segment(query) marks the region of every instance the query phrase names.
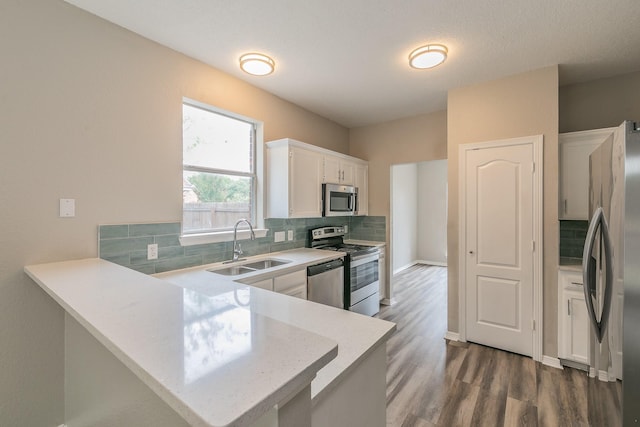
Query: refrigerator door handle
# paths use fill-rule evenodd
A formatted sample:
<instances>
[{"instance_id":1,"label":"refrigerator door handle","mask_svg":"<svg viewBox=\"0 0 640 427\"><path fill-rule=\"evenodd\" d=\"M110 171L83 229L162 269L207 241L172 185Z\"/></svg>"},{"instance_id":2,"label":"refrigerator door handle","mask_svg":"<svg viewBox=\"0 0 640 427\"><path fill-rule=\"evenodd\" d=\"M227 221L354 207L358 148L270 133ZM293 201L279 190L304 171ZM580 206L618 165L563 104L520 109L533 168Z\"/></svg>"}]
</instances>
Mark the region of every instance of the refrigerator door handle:
<instances>
[{"instance_id":1,"label":"refrigerator door handle","mask_svg":"<svg viewBox=\"0 0 640 427\"><path fill-rule=\"evenodd\" d=\"M598 207L594 213L589 225L583 253L583 287L587 309L592 326L599 342L601 342L606 330L610 310L613 281L612 246L607 222L601 207ZM593 294L597 294L597 271L596 260L592 256L592 252L596 239L598 226L601 232L605 258L605 280L601 314L599 320L593 305Z\"/></svg>"}]
</instances>

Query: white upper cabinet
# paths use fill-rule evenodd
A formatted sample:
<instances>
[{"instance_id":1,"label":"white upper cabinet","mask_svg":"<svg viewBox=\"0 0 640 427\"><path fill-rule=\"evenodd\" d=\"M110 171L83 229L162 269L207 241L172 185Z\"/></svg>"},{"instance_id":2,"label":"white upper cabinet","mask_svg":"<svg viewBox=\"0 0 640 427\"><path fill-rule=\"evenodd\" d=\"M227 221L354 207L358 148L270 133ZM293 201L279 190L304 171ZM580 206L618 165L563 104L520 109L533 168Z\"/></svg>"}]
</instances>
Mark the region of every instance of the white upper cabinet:
<instances>
[{"instance_id":1,"label":"white upper cabinet","mask_svg":"<svg viewBox=\"0 0 640 427\"><path fill-rule=\"evenodd\" d=\"M287 144L268 147L267 154L267 218L294 218L317 217L322 216L321 207L321 187L323 172L323 158L322 154L296 146Z\"/></svg>"},{"instance_id":2,"label":"white upper cabinet","mask_svg":"<svg viewBox=\"0 0 640 427\"><path fill-rule=\"evenodd\" d=\"M324 182L327 183L347 185L355 185L355 175L356 163L342 158L328 155L324 157Z\"/></svg>"},{"instance_id":3,"label":"white upper cabinet","mask_svg":"<svg viewBox=\"0 0 640 427\"><path fill-rule=\"evenodd\" d=\"M367 162L335 152L287 138L266 143L267 151L266 181L267 185L267 218L309 218L322 216L322 183L335 183L347 185L361 184L363 188L359 188L360 215L366 215L368 202L367 185Z\"/></svg>"},{"instance_id":4,"label":"white upper cabinet","mask_svg":"<svg viewBox=\"0 0 640 427\"><path fill-rule=\"evenodd\" d=\"M559 139L559 219L568 220L589 220L588 196L589 186L589 154L612 134L616 128L606 128L593 130L560 134Z\"/></svg>"},{"instance_id":5,"label":"white upper cabinet","mask_svg":"<svg viewBox=\"0 0 640 427\"><path fill-rule=\"evenodd\" d=\"M354 184L358 189L358 215L368 215L368 164L356 164L355 167L355 175Z\"/></svg>"}]
</instances>

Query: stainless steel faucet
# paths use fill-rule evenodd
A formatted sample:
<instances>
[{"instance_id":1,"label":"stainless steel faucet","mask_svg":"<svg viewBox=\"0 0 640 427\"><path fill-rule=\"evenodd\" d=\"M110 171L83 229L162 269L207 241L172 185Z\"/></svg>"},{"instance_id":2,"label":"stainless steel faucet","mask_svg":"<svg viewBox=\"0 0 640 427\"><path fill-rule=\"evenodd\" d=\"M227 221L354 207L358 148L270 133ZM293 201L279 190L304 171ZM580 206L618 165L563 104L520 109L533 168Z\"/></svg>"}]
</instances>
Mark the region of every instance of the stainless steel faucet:
<instances>
[{"instance_id":1,"label":"stainless steel faucet","mask_svg":"<svg viewBox=\"0 0 640 427\"><path fill-rule=\"evenodd\" d=\"M240 261L239 257L243 254L240 243L237 242L237 231L238 225L244 222L248 225L250 230L251 240L255 240L255 234L252 225L247 219L243 218L237 221L234 226L234 235L233 256L232 260L226 262L233 262Z\"/></svg>"}]
</instances>

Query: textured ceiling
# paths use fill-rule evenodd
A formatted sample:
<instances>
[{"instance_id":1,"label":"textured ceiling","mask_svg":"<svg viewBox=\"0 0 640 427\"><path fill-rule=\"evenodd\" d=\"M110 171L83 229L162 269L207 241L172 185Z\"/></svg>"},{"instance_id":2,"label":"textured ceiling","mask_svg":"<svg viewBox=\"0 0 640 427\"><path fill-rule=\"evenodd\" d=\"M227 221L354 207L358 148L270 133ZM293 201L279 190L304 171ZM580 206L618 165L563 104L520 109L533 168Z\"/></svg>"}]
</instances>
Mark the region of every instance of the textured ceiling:
<instances>
[{"instance_id":1,"label":"textured ceiling","mask_svg":"<svg viewBox=\"0 0 640 427\"><path fill-rule=\"evenodd\" d=\"M70 3L150 39L204 62L347 127L355 127L445 109L447 90L560 63L561 84L570 84L640 70L640 6L637 0L401 0L395 1L361 0L65 0ZM407 66L407 56L412 49L426 43L442 43L449 47L449 59L442 65L430 70L414 70ZM238 56L251 50L270 54L276 61L276 72L266 77L252 77L239 71Z\"/></svg>"}]
</instances>

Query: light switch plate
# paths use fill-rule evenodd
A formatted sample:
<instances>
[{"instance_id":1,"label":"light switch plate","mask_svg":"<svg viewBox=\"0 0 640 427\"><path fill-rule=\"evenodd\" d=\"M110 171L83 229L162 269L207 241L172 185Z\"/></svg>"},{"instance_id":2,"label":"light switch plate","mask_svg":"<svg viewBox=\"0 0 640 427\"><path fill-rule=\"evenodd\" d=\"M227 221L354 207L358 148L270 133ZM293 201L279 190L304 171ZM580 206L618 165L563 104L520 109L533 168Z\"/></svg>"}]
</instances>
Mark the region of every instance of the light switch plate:
<instances>
[{"instance_id":1,"label":"light switch plate","mask_svg":"<svg viewBox=\"0 0 640 427\"><path fill-rule=\"evenodd\" d=\"M285 233L284 231L274 232L274 242L283 242L285 239Z\"/></svg>"},{"instance_id":2,"label":"light switch plate","mask_svg":"<svg viewBox=\"0 0 640 427\"><path fill-rule=\"evenodd\" d=\"M75 217L75 199L60 199L59 202L59 216L62 217Z\"/></svg>"}]
</instances>

